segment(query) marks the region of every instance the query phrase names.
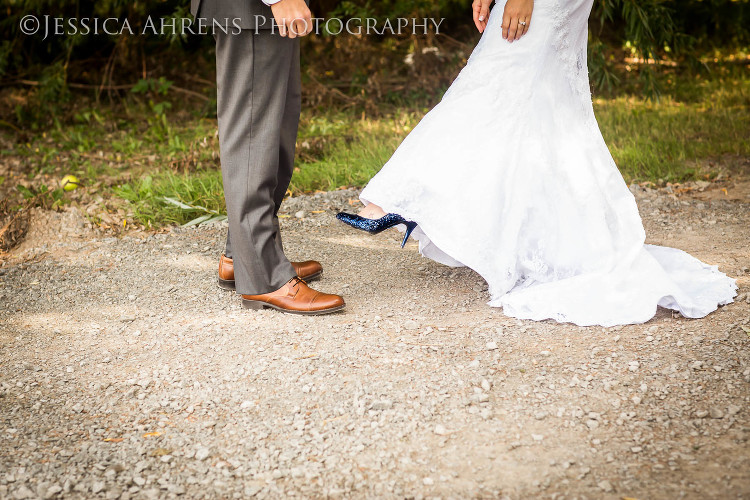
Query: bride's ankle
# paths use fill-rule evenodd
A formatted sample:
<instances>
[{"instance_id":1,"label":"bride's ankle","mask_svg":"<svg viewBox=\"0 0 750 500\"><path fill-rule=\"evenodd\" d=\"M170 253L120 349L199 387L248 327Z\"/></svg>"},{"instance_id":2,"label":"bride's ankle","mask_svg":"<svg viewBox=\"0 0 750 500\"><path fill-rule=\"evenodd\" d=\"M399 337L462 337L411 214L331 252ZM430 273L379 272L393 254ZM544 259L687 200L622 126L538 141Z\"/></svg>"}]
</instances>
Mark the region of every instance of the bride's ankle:
<instances>
[{"instance_id":1,"label":"bride's ankle","mask_svg":"<svg viewBox=\"0 0 750 500\"><path fill-rule=\"evenodd\" d=\"M374 219L378 219L382 217L387 214L382 210L382 208L374 204L369 204L360 211L358 215L367 218Z\"/></svg>"}]
</instances>

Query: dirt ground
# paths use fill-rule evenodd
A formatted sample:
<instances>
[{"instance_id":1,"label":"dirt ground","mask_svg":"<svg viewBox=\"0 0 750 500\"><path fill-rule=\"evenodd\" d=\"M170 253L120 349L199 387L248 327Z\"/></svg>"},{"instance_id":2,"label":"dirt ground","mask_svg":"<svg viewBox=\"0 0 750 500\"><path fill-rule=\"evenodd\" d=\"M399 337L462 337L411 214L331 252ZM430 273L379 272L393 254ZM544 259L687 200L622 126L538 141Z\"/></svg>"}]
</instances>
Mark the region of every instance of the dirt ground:
<instances>
[{"instance_id":1,"label":"dirt ground","mask_svg":"<svg viewBox=\"0 0 750 500\"><path fill-rule=\"evenodd\" d=\"M0 284L0 498L249 498L307 497L318 498L750 498L750 198L739 180L725 194L721 184L679 193L633 188L651 243L681 248L739 280L737 300L703 319L691 320L661 309L647 324L608 328L513 320L487 305L486 284L471 270L447 268L420 257L413 242L402 251L395 231L374 237L348 229L333 218L334 212L349 207L357 192L341 191L294 198L285 203L282 225L287 251L293 259L317 258L326 269L317 289L344 294L348 307L343 313L315 318L243 310L237 297L216 287L216 267L226 229L220 225L113 237L95 232L80 211L35 213L27 239L2 260Z\"/></svg>"}]
</instances>

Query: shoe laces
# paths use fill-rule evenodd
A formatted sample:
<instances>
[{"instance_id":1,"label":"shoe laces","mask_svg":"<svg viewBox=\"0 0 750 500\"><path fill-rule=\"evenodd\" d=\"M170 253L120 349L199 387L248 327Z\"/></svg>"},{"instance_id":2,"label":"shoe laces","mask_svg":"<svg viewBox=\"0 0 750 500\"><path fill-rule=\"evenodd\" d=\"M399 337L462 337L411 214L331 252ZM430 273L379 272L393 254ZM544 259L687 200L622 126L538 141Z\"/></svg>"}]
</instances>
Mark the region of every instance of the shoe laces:
<instances>
[{"instance_id":1,"label":"shoe laces","mask_svg":"<svg viewBox=\"0 0 750 500\"><path fill-rule=\"evenodd\" d=\"M291 278L289 282L293 288L298 286L300 283L305 284L306 284L306 282L300 278L296 276L292 278Z\"/></svg>"}]
</instances>

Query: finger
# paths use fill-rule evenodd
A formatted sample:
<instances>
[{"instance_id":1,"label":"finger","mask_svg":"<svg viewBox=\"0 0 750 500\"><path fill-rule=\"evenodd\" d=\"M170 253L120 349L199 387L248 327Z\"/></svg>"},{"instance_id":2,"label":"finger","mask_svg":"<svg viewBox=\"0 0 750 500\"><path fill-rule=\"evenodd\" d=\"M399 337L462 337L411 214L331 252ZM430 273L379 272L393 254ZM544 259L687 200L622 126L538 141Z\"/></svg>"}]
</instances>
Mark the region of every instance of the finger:
<instances>
[{"instance_id":1,"label":"finger","mask_svg":"<svg viewBox=\"0 0 750 500\"><path fill-rule=\"evenodd\" d=\"M488 14L485 10L485 12L480 11L479 15L478 16L478 21L477 25L480 32L481 33L486 29L487 23Z\"/></svg>"},{"instance_id":2,"label":"finger","mask_svg":"<svg viewBox=\"0 0 750 500\"><path fill-rule=\"evenodd\" d=\"M291 39L296 38L297 34L297 32L295 26L295 21L296 20L292 19L287 26L287 37Z\"/></svg>"},{"instance_id":3,"label":"finger","mask_svg":"<svg viewBox=\"0 0 750 500\"><path fill-rule=\"evenodd\" d=\"M523 31L523 35L524 35L528 32L530 25L530 21L527 17L526 21L526 25L524 27Z\"/></svg>"},{"instance_id":4,"label":"finger","mask_svg":"<svg viewBox=\"0 0 750 500\"><path fill-rule=\"evenodd\" d=\"M307 25L303 18L298 18L294 20L293 27L295 37L301 37L305 35L307 30Z\"/></svg>"},{"instance_id":5,"label":"finger","mask_svg":"<svg viewBox=\"0 0 750 500\"><path fill-rule=\"evenodd\" d=\"M486 26L490 14L489 9L487 6L482 6L480 13L480 21L483 21L485 25Z\"/></svg>"},{"instance_id":6,"label":"finger","mask_svg":"<svg viewBox=\"0 0 750 500\"><path fill-rule=\"evenodd\" d=\"M287 31L286 20L282 19L280 23L278 23L279 33L280 36L285 37L287 36Z\"/></svg>"},{"instance_id":7,"label":"finger","mask_svg":"<svg viewBox=\"0 0 750 500\"><path fill-rule=\"evenodd\" d=\"M478 19L478 13L475 12L473 16L473 18L475 25L477 29L480 33L482 32L482 28L481 24Z\"/></svg>"},{"instance_id":8,"label":"finger","mask_svg":"<svg viewBox=\"0 0 750 500\"><path fill-rule=\"evenodd\" d=\"M511 23L511 19L509 15L504 13L503 17L502 30L502 37L507 40L508 39L509 29Z\"/></svg>"},{"instance_id":9,"label":"finger","mask_svg":"<svg viewBox=\"0 0 750 500\"><path fill-rule=\"evenodd\" d=\"M311 33L313 29L312 24L312 16L311 12L307 11L302 17L299 21L303 24L303 28L304 32L300 36L305 36Z\"/></svg>"},{"instance_id":10,"label":"finger","mask_svg":"<svg viewBox=\"0 0 750 500\"><path fill-rule=\"evenodd\" d=\"M512 42L515 39L518 28L518 19L513 19L510 23L507 40Z\"/></svg>"},{"instance_id":11,"label":"finger","mask_svg":"<svg viewBox=\"0 0 750 500\"><path fill-rule=\"evenodd\" d=\"M526 26L519 23L522 21L526 22L522 19L519 19L517 29L515 40L517 40L521 38L523 34L525 27Z\"/></svg>"},{"instance_id":12,"label":"finger","mask_svg":"<svg viewBox=\"0 0 750 500\"><path fill-rule=\"evenodd\" d=\"M473 20L477 29L481 33L483 29L479 18L481 9L481 0L474 0L472 7Z\"/></svg>"}]
</instances>

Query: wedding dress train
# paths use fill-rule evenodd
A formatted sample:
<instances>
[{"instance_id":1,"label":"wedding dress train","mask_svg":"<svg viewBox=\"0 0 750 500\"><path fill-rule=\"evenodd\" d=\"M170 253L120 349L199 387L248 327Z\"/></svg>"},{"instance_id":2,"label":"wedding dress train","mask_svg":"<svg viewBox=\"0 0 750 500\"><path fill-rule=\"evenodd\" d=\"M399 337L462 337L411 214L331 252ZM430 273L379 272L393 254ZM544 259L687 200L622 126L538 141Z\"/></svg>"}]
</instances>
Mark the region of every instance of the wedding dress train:
<instances>
[{"instance_id":1,"label":"wedding dress train","mask_svg":"<svg viewBox=\"0 0 750 500\"><path fill-rule=\"evenodd\" d=\"M686 317L701 317L732 301L737 288L734 280L680 250L645 244L645 233L635 202L609 152L596 123L591 100L586 59L587 23L593 0L536 0L528 34L511 44L501 37L503 1L497 2L481 40L466 65L438 105L424 117L361 194L363 203L372 203L420 224L414 232L422 255L451 266L470 266L488 282L492 306L502 307L505 314L522 319L552 319L584 325L613 325L646 322L655 315L657 305L676 310Z\"/></svg>"}]
</instances>

